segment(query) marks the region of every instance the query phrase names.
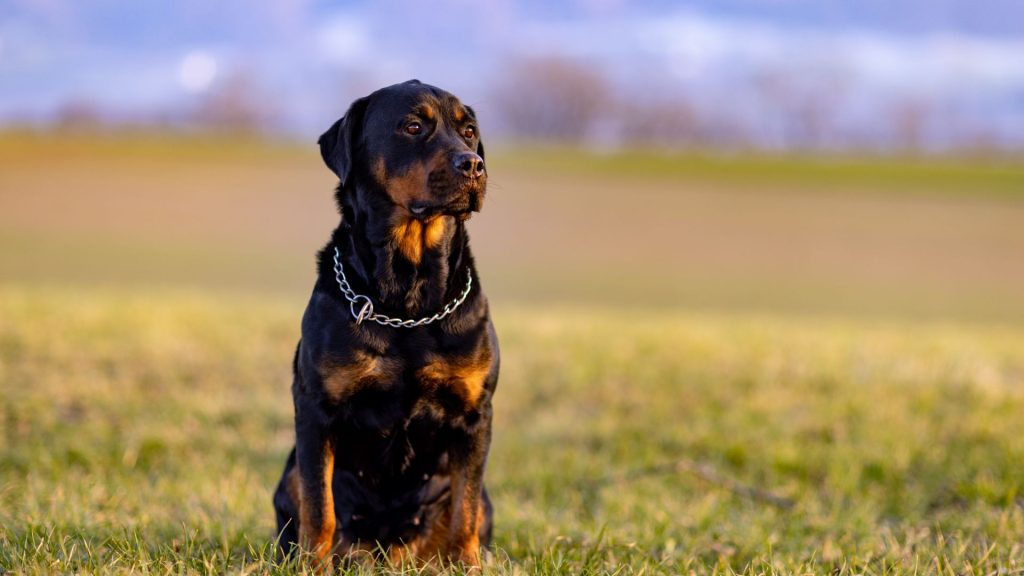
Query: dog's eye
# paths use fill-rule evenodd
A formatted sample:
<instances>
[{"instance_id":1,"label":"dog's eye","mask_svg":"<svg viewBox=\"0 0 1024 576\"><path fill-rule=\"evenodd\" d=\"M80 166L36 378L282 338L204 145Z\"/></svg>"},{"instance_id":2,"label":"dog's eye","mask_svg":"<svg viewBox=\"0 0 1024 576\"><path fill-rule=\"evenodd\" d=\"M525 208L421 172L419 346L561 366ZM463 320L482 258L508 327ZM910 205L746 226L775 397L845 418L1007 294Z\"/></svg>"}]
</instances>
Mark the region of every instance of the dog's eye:
<instances>
[{"instance_id":1,"label":"dog's eye","mask_svg":"<svg viewBox=\"0 0 1024 576\"><path fill-rule=\"evenodd\" d=\"M463 137L469 140L475 138L476 134L476 128L473 126L468 126L463 129L462 133Z\"/></svg>"},{"instance_id":2,"label":"dog's eye","mask_svg":"<svg viewBox=\"0 0 1024 576\"><path fill-rule=\"evenodd\" d=\"M419 135L422 131L422 124L418 122L411 122L405 126L405 132L411 135Z\"/></svg>"}]
</instances>

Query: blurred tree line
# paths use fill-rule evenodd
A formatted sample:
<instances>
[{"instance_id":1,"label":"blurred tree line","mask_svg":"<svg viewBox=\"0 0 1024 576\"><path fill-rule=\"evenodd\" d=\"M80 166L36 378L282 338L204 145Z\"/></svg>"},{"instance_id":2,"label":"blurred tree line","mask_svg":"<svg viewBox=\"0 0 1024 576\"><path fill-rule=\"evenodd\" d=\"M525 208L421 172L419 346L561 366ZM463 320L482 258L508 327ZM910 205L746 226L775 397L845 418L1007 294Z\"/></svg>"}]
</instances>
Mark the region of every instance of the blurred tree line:
<instances>
[{"instance_id":1,"label":"blurred tree line","mask_svg":"<svg viewBox=\"0 0 1024 576\"><path fill-rule=\"evenodd\" d=\"M844 71L823 69L801 73L790 70L762 70L729 89L742 91L742 98L730 97L729 90L709 96L706 89L679 90L653 86L648 90L617 86L596 67L563 58L538 58L511 65L493 94L502 130L515 139L630 146L685 148L760 148L790 150L831 150L876 149L911 152L930 149L994 149L1007 147L990 128L959 116L955 110L945 109L919 97L907 96L882 99L882 107L854 114L859 96Z\"/></svg>"},{"instance_id":2,"label":"blurred tree line","mask_svg":"<svg viewBox=\"0 0 1024 576\"><path fill-rule=\"evenodd\" d=\"M615 148L622 147L799 150L873 150L892 151L963 150L986 151L1021 148L1021 140L1007 143L986 124L971 121L955 110L918 97L861 98L854 84L842 70L762 70L730 87L713 90L697 83L687 88L668 82L652 86L618 85L598 67L585 62L558 57L537 57L509 62L489 90L486 106L487 134L493 138ZM55 117L58 128L91 130L127 126L164 126L214 132L272 134L287 132L287 109L245 71L237 71L222 78L187 107L173 111L114 116L89 100L68 102ZM861 101L883 102L871 110L857 110Z\"/></svg>"}]
</instances>

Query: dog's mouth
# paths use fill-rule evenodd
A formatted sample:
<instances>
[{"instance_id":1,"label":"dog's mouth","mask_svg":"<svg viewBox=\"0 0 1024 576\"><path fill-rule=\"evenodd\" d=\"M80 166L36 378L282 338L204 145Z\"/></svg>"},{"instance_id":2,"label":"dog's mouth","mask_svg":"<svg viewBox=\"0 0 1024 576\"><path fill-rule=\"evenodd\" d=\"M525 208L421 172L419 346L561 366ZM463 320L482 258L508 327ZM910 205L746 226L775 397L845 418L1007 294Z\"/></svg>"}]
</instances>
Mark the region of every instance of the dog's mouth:
<instances>
[{"instance_id":1,"label":"dog's mouth","mask_svg":"<svg viewBox=\"0 0 1024 576\"><path fill-rule=\"evenodd\" d=\"M468 216L470 213L480 211L484 190L478 186L465 186L453 193L446 195L436 195L434 199L422 201L414 200L408 206L409 211L415 218L428 218L441 215Z\"/></svg>"},{"instance_id":2,"label":"dog's mouth","mask_svg":"<svg viewBox=\"0 0 1024 576\"><path fill-rule=\"evenodd\" d=\"M414 202L409 205L409 210L414 217L421 218L427 218L440 215L462 215L475 211L475 201L471 198L464 197L450 201L437 203L433 202Z\"/></svg>"}]
</instances>

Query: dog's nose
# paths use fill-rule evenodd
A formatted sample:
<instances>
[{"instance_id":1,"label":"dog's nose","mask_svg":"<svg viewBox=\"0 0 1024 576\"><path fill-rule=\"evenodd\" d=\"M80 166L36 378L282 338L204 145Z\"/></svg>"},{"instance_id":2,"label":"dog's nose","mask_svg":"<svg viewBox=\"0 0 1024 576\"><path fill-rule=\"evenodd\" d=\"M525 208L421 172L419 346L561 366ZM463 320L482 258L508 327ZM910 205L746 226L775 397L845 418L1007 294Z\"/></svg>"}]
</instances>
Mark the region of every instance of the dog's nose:
<instances>
[{"instance_id":1,"label":"dog's nose","mask_svg":"<svg viewBox=\"0 0 1024 576\"><path fill-rule=\"evenodd\" d=\"M485 171L484 161L479 155L471 152L466 152L457 155L454 161L455 169L467 177L472 178L477 178L483 175Z\"/></svg>"}]
</instances>

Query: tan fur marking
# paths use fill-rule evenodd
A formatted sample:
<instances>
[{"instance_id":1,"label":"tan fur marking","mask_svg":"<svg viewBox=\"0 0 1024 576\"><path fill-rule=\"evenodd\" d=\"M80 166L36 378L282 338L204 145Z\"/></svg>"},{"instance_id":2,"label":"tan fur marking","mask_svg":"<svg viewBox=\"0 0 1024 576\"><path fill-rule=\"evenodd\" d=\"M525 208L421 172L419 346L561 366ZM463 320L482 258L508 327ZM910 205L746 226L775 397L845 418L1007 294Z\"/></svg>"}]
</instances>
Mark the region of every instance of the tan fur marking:
<instances>
[{"instance_id":1,"label":"tan fur marking","mask_svg":"<svg viewBox=\"0 0 1024 576\"><path fill-rule=\"evenodd\" d=\"M428 189L429 172L444 165L446 155L440 152L426 162L414 162L402 175L388 174L385 158L380 156L374 163L373 172L374 176L395 204L406 209L414 202L429 201L431 195ZM391 232L392 239L402 255L413 264L419 264L422 260L424 249L437 247L443 240L446 230L446 217L435 217L425 223L417 219L412 219L406 210L397 210L393 216Z\"/></svg>"},{"instance_id":2,"label":"tan fur marking","mask_svg":"<svg viewBox=\"0 0 1024 576\"><path fill-rule=\"evenodd\" d=\"M387 173L383 160L379 161L378 177L380 182L393 202L401 206L406 207L415 200L425 200L429 197L428 186L429 166L421 162L416 162L411 165L408 170L399 175ZM382 172L384 177L380 178Z\"/></svg>"},{"instance_id":3,"label":"tan fur marking","mask_svg":"<svg viewBox=\"0 0 1024 576\"><path fill-rule=\"evenodd\" d=\"M432 383L453 385L468 407L476 406L483 390L485 381L491 370L491 356L488 349L484 348L475 357L452 359L434 355L428 356L428 363L419 370L419 375L422 380Z\"/></svg>"},{"instance_id":4,"label":"tan fur marking","mask_svg":"<svg viewBox=\"0 0 1024 576\"><path fill-rule=\"evenodd\" d=\"M323 456L323 475L321 479L323 492L322 505L319 511L322 521L322 526L314 526L312 521L313 513L313 503L303 496L309 489L300 482L300 511L300 544L303 549L311 553L317 561L323 561L328 555L332 548L336 525L331 481L333 477L334 453L330 446L325 446Z\"/></svg>"},{"instance_id":5,"label":"tan fur marking","mask_svg":"<svg viewBox=\"0 0 1024 576\"><path fill-rule=\"evenodd\" d=\"M443 169L447 160L447 155L443 151L437 153L426 161L413 162L403 173L388 173L385 157L381 156L376 159L373 164L373 174L377 181L385 190L394 203L406 207L413 201L417 200L422 201L429 199L428 179L431 171Z\"/></svg>"},{"instance_id":6,"label":"tan fur marking","mask_svg":"<svg viewBox=\"0 0 1024 576\"><path fill-rule=\"evenodd\" d=\"M426 222L424 237L424 246L427 248L433 248L439 245L446 231L446 224L447 218L438 216Z\"/></svg>"},{"instance_id":7,"label":"tan fur marking","mask_svg":"<svg viewBox=\"0 0 1024 576\"><path fill-rule=\"evenodd\" d=\"M485 510L479 494L466 480L462 471L451 477L451 496L446 506L426 529L422 534L400 546L391 547L388 551L388 561L395 564L411 560L418 562L427 563L438 560L445 561L461 561L470 566L479 566L481 557L479 532L484 520ZM470 507L475 508L475 514L470 511Z\"/></svg>"},{"instance_id":8,"label":"tan fur marking","mask_svg":"<svg viewBox=\"0 0 1024 576\"><path fill-rule=\"evenodd\" d=\"M416 219L403 219L392 228L392 237L398 248L405 258L414 264L419 264L422 259L423 241L423 227L422 222Z\"/></svg>"},{"instance_id":9,"label":"tan fur marking","mask_svg":"<svg viewBox=\"0 0 1024 576\"><path fill-rule=\"evenodd\" d=\"M445 217L438 216L431 219L425 223L420 220L399 216L391 230L392 238L402 255L413 264L419 264L422 260L424 250L436 247L440 244L446 229Z\"/></svg>"},{"instance_id":10,"label":"tan fur marking","mask_svg":"<svg viewBox=\"0 0 1024 576\"><path fill-rule=\"evenodd\" d=\"M450 530L452 514L452 506L450 502L440 513L433 523L427 527L426 532L413 541L407 544L408 553L420 561L427 562L438 560L446 560L451 550L450 541Z\"/></svg>"},{"instance_id":11,"label":"tan fur marking","mask_svg":"<svg viewBox=\"0 0 1024 576\"><path fill-rule=\"evenodd\" d=\"M456 536L456 540L453 544L459 558L464 562L470 565L480 565L480 552L479 529L481 514L478 506L477 514L471 514L467 511L463 516L463 526L461 532Z\"/></svg>"},{"instance_id":12,"label":"tan fur marking","mask_svg":"<svg viewBox=\"0 0 1024 576\"><path fill-rule=\"evenodd\" d=\"M451 487L452 491L451 512L449 527L449 555L470 565L480 565L479 519L481 511L479 490L473 482L469 482L463 473L453 476Z\"/></svg>"},{"instance_id":13,"label":"tan fur marking","mask_svg":"<svg viewBox=\"0 0 1024 576\"><path fill-rule=\"evenodd\" d=\"M339 402L367 384L377 380L387 379L401 367L399 359L376 356L359 351L354 354L354 358L350 362L343 364L338 364L327 362L320 366L320 371L324 390L332 401Z\"/></svg>"}]
</instances>

